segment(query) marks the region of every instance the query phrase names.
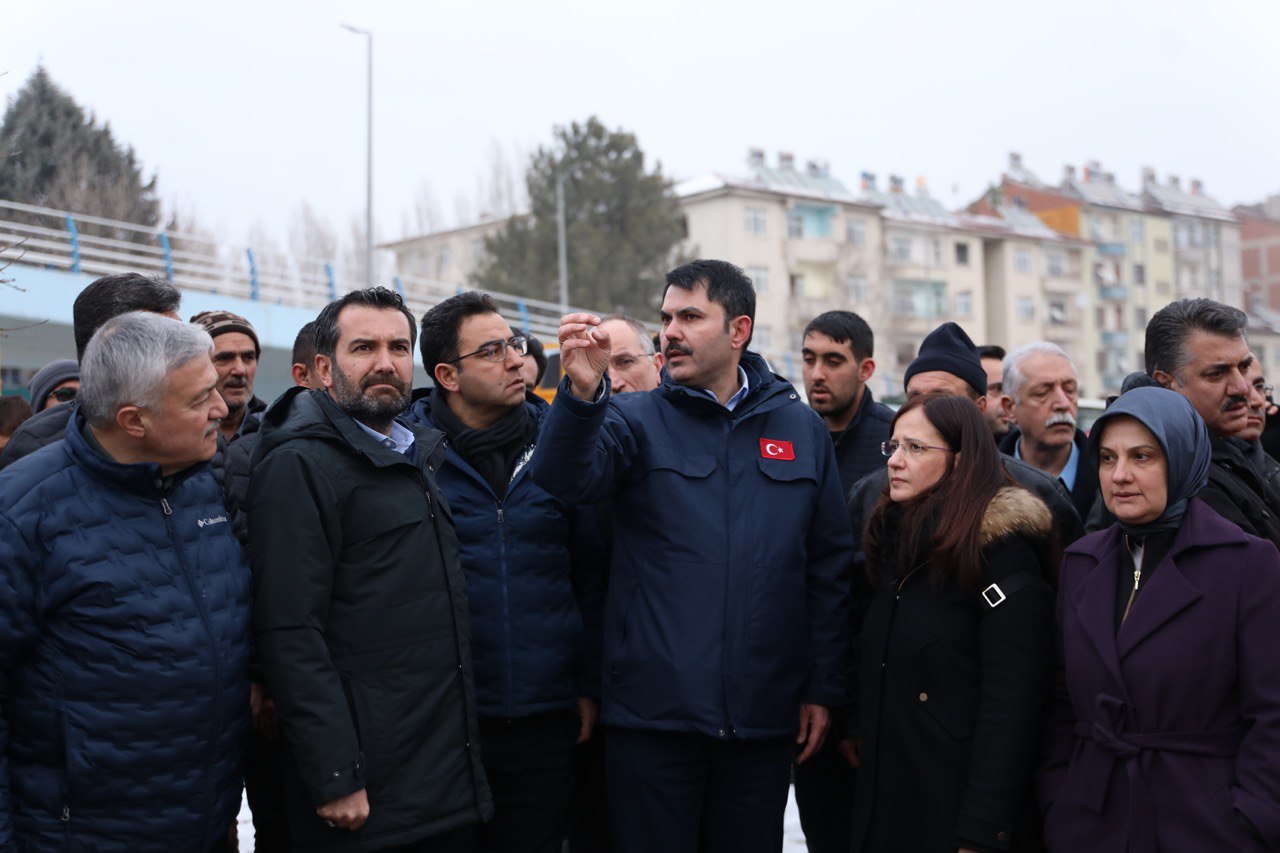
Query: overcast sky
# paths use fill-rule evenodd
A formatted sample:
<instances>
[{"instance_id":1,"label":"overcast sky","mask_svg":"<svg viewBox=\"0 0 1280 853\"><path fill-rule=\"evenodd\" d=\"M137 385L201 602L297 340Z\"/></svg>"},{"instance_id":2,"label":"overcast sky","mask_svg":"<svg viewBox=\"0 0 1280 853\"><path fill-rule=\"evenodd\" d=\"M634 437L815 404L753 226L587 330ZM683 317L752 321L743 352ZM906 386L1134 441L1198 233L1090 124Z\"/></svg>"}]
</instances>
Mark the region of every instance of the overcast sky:
<instances>
[{"instance_id":1,"label":"overcast sky","mask_svg":"<svg viewBox=\"0 0 1280 853\"><path fill-rule=\"evenodd\" d=\"M1205 181L1207 192L1229 206L1280 192L1279 3L1269 0L1188 3L1116 0L1063 3L1005 2L671 2L343 2L45 2L5 5L0 93L6 101L42 60L54 80L135 148L149 173L156 170L165 204L192 213L227 240L242 241L258 223L285 241L292 213L306 200L338 227L364 215L366 40L339 28L345 22L374 31L375 216L380 239L397 238L423 184L429 186L447 220L456 218L455 197L473 198L495 150L526 153L550 140L552 126L598 114L606 124L635 132L645 152L677 180L712 171L742 175L749 146L829 161L834 175L854 187L861 171L924 178L948 207L967 203L1000 175L1009 150L1021 151L1026 165L1056 183L1065 164L1097 159L1125 185L1136 189L1142 166Z\"/></svg>"}]
</instances>

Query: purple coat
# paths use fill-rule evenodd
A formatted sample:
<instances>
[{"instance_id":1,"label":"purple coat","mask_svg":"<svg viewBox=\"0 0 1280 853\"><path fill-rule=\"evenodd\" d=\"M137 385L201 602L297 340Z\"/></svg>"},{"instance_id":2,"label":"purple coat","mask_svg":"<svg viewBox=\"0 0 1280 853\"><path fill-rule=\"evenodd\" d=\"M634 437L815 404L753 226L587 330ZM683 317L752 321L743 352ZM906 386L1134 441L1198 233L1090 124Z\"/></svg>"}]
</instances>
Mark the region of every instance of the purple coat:
<instances>
[{"instance_id":1,"label":"purple coat","mask_svg":"<svg viewBox=\"0 0 1280 853\"><path fill-rule=\"evenodd\" d=\"M1124 544L1118 525L1089 535L1069 548L1063 560L1057 608L1060 637L1060 670L1047 735L1047 762L1039 780L1048 850L1099 853L1202 853L1206 851L1260 851L1280 845L1280 586L1280 556L1272 543L1247 535L1197 499L1192 499L1168 555L1156 566L1122 628L1115 631L1117 584ZM1239 819L1245 815L1268 846L1261 844Z\"/></svg>"}]
</instances>

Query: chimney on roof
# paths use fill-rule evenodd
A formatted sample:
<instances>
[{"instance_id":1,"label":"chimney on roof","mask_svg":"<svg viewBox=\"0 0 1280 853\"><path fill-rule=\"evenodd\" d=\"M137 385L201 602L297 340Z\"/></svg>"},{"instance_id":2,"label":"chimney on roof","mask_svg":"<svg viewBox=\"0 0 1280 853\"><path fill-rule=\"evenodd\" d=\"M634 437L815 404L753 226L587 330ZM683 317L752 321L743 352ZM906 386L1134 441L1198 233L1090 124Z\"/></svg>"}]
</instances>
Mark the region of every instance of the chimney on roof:
<instances>
[{"instance_id":1,"label":"chimney on roof","mask_svg":"<svg viewBox=\"0 0 1280 853\"><path fill-rule=\"evenodd\" d=\"M1168 179L1170 187L1176 190L1181 190L1180 179L1178 175L1170 174Z\"/></svg>"},{"instance_id":2,"label":"chimney on roof","mask_svg":"<svg viewBox=\"0 0 1280 853\"><path fill-rule=\"evenodd\" d=\"M1073 165L1067 164L1064 168L1063 183L1069 183L1075 181L1076 177L1076 170Z\"/></svg>"},{"instance_id":3,"label":"chimney on roof","mask_svg":"<svg viewBox=\"0 0 1280 853\"><path fill-rule=\"evenodd\" d=\"M1010 169L1020 169L1022 166L1022 158L1020 153L1016 152L1009 152L1008 158Z\"/></svg>"},{"instance_id":4,"label":"chimney on roof","mask_svg":"<svg viewBox=\"0 0 1280 853\"><path fill-rule=\"evenodd\" d=\"M789 171L794 170L795 160L794 154L789 152L779 152L778 159L779 169Z\"/></svg>"},{"instance_id":5,"label":"chimney on roof","mask_svg":"<svg viewBox=\"0 0 1280 853\"><path fill-rule=\"evenodd\" d=\"M1142 170L1142 184L1144 188L1156 183L1157 179L1155 170L1151 167L1144 167Z\"/></svg>"},{"instance_id":6,"label":"chimney on roof","mask_svg":"<svg viewBox=\"0 0 1280 853\"><path fill-rule=\"evenodd\" d=\"M861 185L861 189L864 193L876 191L876 174L864 170L860 175Z\"/></svg>"},{"instance_id":7,"label":"chimney on roof","mask_svg":"<svg viewBox=\"0 0 1280 853\"><path fill-rule=\"evenodd\" d=\"M1199 195L1203 194L1203 182L1198 179L1193 179L1191 182L1191 193L1194 195Z\"/></svg>"},{"instance_id":8,"label":"chimney on roof","mask_svg":"<svg viewBox=\"0 0 1280 853\"><path fill-rule=\"evenodd\" d=\"M928 198L929 196L927 180L924 176L917 176L916 181L916 193L918 197L924 198Z\"/></svg>"},{"instance_id":9,"label":"chimney on roof","mask_svg":"<svg viewBox=\"0 0 1280 853\"><path fill-rule=\"evenodd\" d=\"M748 152L748 164L750 168L757 169L765 166L765 153L763 149L757 148L750 148Z\"/></svg>"},{"instance_id":10,"label":"chimney on roof","mask_svg":"<svg viewBox=\"0 0 1280 853\"><path fill-rule=\"evenodd\" d=\"M1115 184L1115 176L1113 172L1107 172L1102 175L1105 181L1110 184Z\"/></svg>"},{"instance_id":11,"label":"chimney on roof","mask_svg":"<svg viewBox=\"0 0 1280 853\"><path fill-rule=\"evenodd\" d=\"M896 194L902 194L904 190L904 181L901 176L891 175L890 178L890 192Z\"/></svg>"},{"instance_id":12,"label":"chimney on roof","mask_svg":"<svg viewBox=\"0 0 1280 853\"><path fill-rule=\"evenodd\" d=\"M825 178L829 177L829 165L826 161L814 160L809 160L806 164L806 170L809 177L814 178Z\"/></svg>"}]
</instances>

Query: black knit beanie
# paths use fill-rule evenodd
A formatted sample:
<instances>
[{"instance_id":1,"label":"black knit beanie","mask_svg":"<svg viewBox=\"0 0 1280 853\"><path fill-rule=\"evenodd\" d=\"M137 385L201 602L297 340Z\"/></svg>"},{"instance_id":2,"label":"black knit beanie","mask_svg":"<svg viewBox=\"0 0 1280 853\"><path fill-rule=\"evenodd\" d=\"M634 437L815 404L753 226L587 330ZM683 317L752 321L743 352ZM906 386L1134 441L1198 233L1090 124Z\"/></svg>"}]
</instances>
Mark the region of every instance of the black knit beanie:
<instances>
[{"instance_id":1,"label":"black knit beanie","mask_svg":"<svg viewBox=\"0 0 1280 853\"><path fill-rule=\"evenodd\" d=\"M943 371L957 376L971 386L979 396L987 394L987 378L974 343L960 326L953 322L946 322L924 338L919 348L917 357L906 370L904 377L904 389L915 374L931 371Z\"/></svg>"}]
</instances>

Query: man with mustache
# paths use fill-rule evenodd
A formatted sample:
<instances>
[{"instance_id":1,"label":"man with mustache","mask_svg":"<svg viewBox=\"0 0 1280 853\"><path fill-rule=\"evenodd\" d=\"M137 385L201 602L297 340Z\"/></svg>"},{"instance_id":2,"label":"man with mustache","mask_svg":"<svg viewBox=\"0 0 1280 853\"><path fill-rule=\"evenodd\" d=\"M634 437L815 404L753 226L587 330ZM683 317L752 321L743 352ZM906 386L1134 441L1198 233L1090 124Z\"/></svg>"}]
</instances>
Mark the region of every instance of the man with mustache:
<instances>
[{"instance_id":1,"label":"man with mustache","mask_svg":"<svg viewBox=\"0 0 1280 853\"><path fill-rule=\"evenodd\" d=\"M267 685L275 703L286 746L284 792L293 849L454 851L468 849L473 825L493 814L483 770L471 665L467 601L453 516L435 480L446 454L443 434L397 418L408 407L416 327L399 294L379 287L349 293L322 309L315 326L316 371L324 390L291 387L264 415L248 496L249 552L255 582L254 627Z\"/></svg>"},{"instance_id":2,"label":"man with mustache","mask_svg":"<svg viewBox=\"0 0 1280 853\"><path fill-rule=\"evenodd\" d=\"M603 587L603 548L594 514L554 498L530 479L528 468L548 406L527 401L523 369L528 337L514 332L489 295L470 290L444 300L423 314L421 326L421 360L435 387L417 392L407 418L424 427L445 433L445 459L436 472L455 519L470 616L482 756L494 797L494 819L479 829L477 850L559 853L568 830L573 790L574 746L593 737L599 694L599 624Z\"/></svg>"},{"instance_id":3,"label":"man with mustache","mask_svg":"<svg viewBox=\"0 0 1280 853\"><path fill-rule=\"evenodd\" d=\"M1017 348L1006 356L1003 365L1004 392L1011 402L1011 412L1016 428L1010 430L999 442L1000 452L1026 462L1060 481L1071 494L1073 503L1081 519L1086 519L1098 496L1098 475L1093 466L1082 463L1087 435L1076 427L1078 412L1078 387L1076 370L1065 351L1055 344L1039 340Z\"/></svg>"},{"instance_id":4,"label":"man with mustache","mask_svg":"<svg viewBox=\"0 0 1280 853\"><path fill-rule=\"evenodd\" d=\"M256 432L261 414L267 407L266 403L254 396L253 387L261 350L256 331L246 319L229 311L201 311L189 321L200 326L215 340L213 360L219 376L218 389L229 411L220 428L223 437L228 444L248 433Z\"/></svg>"},{"instance_id":5,"label":"man with mustache","mask_svg":"<svg viewBox=\"0 0 1280 853\"><path fill-rule=\"evenodd\" d=\"M1145 355L1147 373L1163 386L1181 394L1189 400L1208 427L1213 451L1208 484L1198 496L1224 517L1238 524L1244 531L1280 545L1280 497L1267 487L1239 444L1227 439L1248 428L1250 383L1248 374L1254 360L1246 338L1247 316L1240 310L1206 298L1187 298L1169 304L1153 315L1146 328Z\"/></svg>"}]
</instances>

